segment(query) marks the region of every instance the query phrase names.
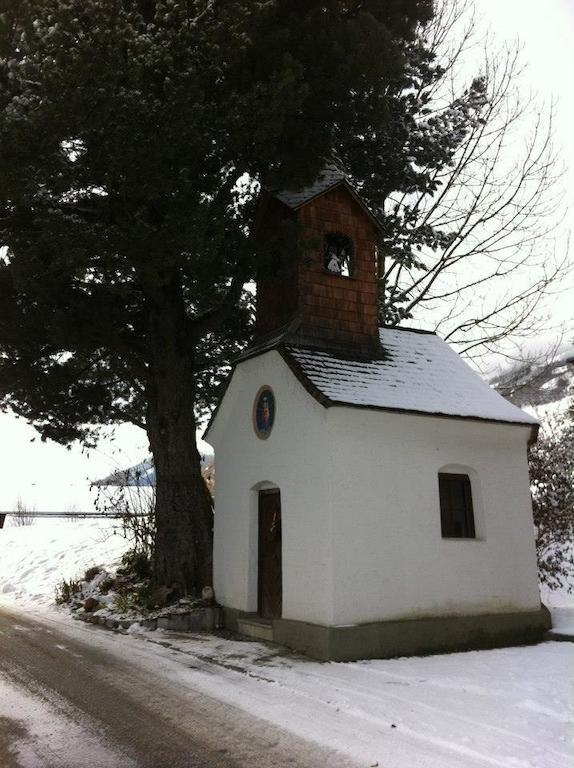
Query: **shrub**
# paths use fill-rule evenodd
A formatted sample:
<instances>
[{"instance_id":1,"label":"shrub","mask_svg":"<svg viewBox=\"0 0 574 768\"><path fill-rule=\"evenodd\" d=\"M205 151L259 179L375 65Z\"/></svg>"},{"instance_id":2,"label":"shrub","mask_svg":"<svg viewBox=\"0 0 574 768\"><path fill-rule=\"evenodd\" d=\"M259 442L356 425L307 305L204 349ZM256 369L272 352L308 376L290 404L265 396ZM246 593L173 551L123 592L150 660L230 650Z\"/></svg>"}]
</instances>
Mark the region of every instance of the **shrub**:
<instances>
[{"instance_id":1,"label":"shrub","mask_svg":"<svg viewBox=\"0 0 574 768\"><path fill-rule=\"evenodd\" d=\"M132 600L130 594L119 594L115 597L114 604L114 609L121 613L125 613L129 611L132 607Z\"/></svg>"},{"instance_id":2,"label":"shrub","mask_svg":"<svg viewBox=\"0 0 574 768\"><path fill-rule=\"evenodd\" d=\"M12 524L16 526L32 526L35 522L35 515L34 517L35 508L26 506L20 497L19 497L16 503L16 507L12 513Z\"/></svg>"},{"instance_id":3,"label":"shrub","mask_svg":"<svg viewBox=\"0 0 574 768\"><path fill-rule=\"evenodd\" d=\"M122 567L121 571L126 574L130 574L141 580L148 578L151 574L151 562L147 554L142 551L133 549L126 552L122 557Z\"/></svg>"},{"instance_id":4,"label":"shrub","mask_svg":"<svg viewBox=\"0 0 574 768\"><path fill-rule=\"evenodd\" d=\"M101 594L106 594L112 589L114 585L114 581L113 577L107 577L101 581L98 587Z\"/></svg>"},{"instance_id":5,"label":"shrub","mask_svg":"<svg viewBox=\"0 0 574 768\"><path fill-rule=\"evenodd\" d=\"M81 581L72 579L68 581L64 579L55 587L55 600L58 605L69 603L74 595L75 595L81 591Z\"/></svg>"},{"instance_id":6,"label":"shrub","mask_svg":"<svg viewBox=\"0 0 574 768\"><path fill-rule=\"evenodd\" d=\"M103 570L101 566L92 566L85 571L84 577L84 581L90 582Z\"/></svg>"},{"instance_id":7,"label":"shrub","mask_svg":"<svg viewBox=\"0 0 574 768\"><path fill-rule=\"evenodd\" d=\"M124 536L130 543L133 550L145 553L146 557L151 557L154 545L155 529L155 490L154 483L155 477L153 466L146 466L133 477L130 471L121 472L117 474L117 485L109 486L98 486L95 504L96 508L99 512L106 513L112 512L120 516ZM136 484L132 485L134 479Z\"/></svg>"},{"instance_id":8,"label":"shrub","mask_svg":"<svg viewBox=\"0 0 574 768\"><path fill-rule=\"evenodd\" d=\"M567 419L550 421L540 432L539 439L530 449L529 460L538 563L540 580L551 588L564 587L568 588L569 579L574 573L573 551L574 531L574 425Z\"/></svg>"}]
</instances>

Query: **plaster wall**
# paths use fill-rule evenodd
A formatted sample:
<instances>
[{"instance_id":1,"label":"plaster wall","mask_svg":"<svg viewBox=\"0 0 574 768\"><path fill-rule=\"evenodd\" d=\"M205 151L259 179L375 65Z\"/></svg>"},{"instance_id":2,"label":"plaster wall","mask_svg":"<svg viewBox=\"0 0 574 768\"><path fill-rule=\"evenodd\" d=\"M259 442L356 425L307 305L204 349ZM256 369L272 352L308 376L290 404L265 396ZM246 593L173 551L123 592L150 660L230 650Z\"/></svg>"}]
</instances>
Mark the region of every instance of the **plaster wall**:
<instances>
[{"instance_id":1,"label":"plaster wall","mask_svg":"<svg viewBox=\"0 0 574 768\"><path fill-rule=\"evenodd\" d=\"M327 411L307 393L275 350L238 364L207 438L216 451L216 478L214 549L214 584L217 600L229 608L251 612L257 610L258 540L258 489L276 486L281 491L282 526L283 618L327 624L333 622L333 560L330 503L330 484L331 464L328 457ZM266 441L257 438L252 425L252 411L254 398L261 385L271 385L276 398L276 414L274 428Z\"/></svg>"},{"instance_id":2,"label":"plaster wall","mask_svg":"<svg viewBox=\"0 0 574 768\"><path fill-rule=\"evenodd\" d=\"M334 407L327 410L332 467L333 552L335 564L333 624L339 625L406 618L533 610L540 606L526 450L530 429L526 427L341 407ZM467 472L471 479L477 540L443 539L441 535L438 471Z\"/></svg>"}]
</instances>

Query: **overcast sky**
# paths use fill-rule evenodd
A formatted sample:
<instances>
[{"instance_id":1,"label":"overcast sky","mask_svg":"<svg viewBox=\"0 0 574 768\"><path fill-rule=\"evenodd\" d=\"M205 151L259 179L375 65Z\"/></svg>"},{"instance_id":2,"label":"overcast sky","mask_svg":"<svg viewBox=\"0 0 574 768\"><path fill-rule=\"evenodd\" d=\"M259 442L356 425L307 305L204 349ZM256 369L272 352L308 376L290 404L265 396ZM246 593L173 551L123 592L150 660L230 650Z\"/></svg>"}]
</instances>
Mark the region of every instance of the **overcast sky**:
<instances>
[{"instance_id":1,"label":"overcast sky","mask_svg":"<svg viewBox=\"0 0 574 768\"><path fill-rule=\"evenodd\" d=\"M548 99L556 97L556 121L555 125L556 145L567 168L563 186L570 201L574 205L574 0L475 0L477 8L498 37L509 40L519 38L523 46L524 60L527 64L524 81L525 93L529 86L542 97Z\"/></svg>"},{"instance_id":2,"label":"overcast sky","mask_svg":"<svg viewBox=\"0 0 574 768\"><path fill-rule=\"evenodd\" d=\"M87 509L89 504L88 479L97 479L117 468L133 465L148 455L146 434L134 427L126 426L118 430L114 441L105 440L96 451L84 453L77 447L69 451L53 443L41 443L32 428L9 414L0 414L0 510L12 509L19 495L26 504L41 510L64 510L74 507ZM556 96L556 140L566 171L563 181L565 198L570 201L569 223L573 220L574 204L574 32L574 0L476 0L477 9L499 39L521 39L524 49L524 59L528 66L524 79L525 93L531 88L547 99ZM554 303L554 319L564 323L570 338L574 335L573 296L564 293Z\"/></svg>"},{"instance_id":3,"label":"overcast sky","mask_svg":"<svg viewBox=\"0 0 574 768\"><path fill-rule=\"evenodd\" d=\"M541 2L533 0L475 0L477 11L481 14L483 23L491 29L498 39L511 41L519 39L523 49L523 61L526 65L521 86L526 98L531 90L534 103L555 103L554 144L565 171L560 182L567 211L560 232L561 249L566 250L568 233L574 228L574 0L545 0ZM565 290L550 301L549 308L552 316L547 334L541 338L540 344L551 345L553 339L562 337L563 343L574 342L574 274L565 286ZM570 259L574 264L574 241L570 246Z\"/></svg>"}]
</instances>

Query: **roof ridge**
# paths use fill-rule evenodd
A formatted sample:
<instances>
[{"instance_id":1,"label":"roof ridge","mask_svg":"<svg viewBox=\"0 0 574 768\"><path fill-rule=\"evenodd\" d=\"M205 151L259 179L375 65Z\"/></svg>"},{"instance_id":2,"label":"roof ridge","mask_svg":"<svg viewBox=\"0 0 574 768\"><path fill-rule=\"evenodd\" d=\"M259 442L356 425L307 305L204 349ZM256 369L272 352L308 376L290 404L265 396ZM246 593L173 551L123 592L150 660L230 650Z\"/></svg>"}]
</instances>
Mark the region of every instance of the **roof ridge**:
<instances>
[{"instance_id":1,"label":"roof ridge","mask_svg":"<svg viewBox=\"0 0 574 768\"><path fill-rule=\"evenodd\" d=\"M289 208L296 211L316 198L325 194L340 185L344 186L377 228L382 230L382 225L377 215L372 210L355 187L346 171L332 162L327 164L312 183L301 189L281 190L268 190L273 196Z\"/></svg>"},{"instance_id":2,"label":"roof ridge","mask_svg":"<svg viewBox=\"0 0 574 768\"><path fill-rule=\"evenodd\" d=\"M383 324L379 326L379 330L393 330L410 332L429 335L438 336L437 332L425 329L415 328L404 326L391 325Z\"/></svg>"}]
</instances>

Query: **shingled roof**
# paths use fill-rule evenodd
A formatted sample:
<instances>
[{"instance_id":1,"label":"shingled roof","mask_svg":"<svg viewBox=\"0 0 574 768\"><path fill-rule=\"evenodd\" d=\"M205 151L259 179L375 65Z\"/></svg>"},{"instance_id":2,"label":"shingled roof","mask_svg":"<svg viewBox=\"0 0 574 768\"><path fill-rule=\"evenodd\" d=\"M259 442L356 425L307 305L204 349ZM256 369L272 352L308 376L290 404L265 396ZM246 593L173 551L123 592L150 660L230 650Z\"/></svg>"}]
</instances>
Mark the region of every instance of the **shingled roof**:
<instances>
[{"instance_id":1,"label":"shingled roof","mask_svg":"<svg viewBox=\"0 0 574 768\"><path fill-rule=\"evenodd\" d=\"M370 361L343 359L327 352L296 347L286 347L283 351L284 358L310 392L326 406L346 405L388 410L522 424L533 426L538 424L537 420L508 401L493 389L445 342L433 333L393 328L382 328L379 335L386 354L385 359Z\"/></svg>"},{"instance_id":2,"label":"shingled roof","mask_svg":"<svg viewBox=\"0 0 574 768\"><path fill-rule=\"evenodd\" d=\"M371 219L377 228L381 228L381 223L369 208L349 180L345 173L333 164L329 164L321 173L313 184L303 189L297 190L285 190L272 192L274 196L291 209L296 211L314 199L340 185L344 185L360 206Z\"/></svg>"},{"instance_id":3,"label":"shingled roof","mask_svg":"<svg viewBox=\"0 0 574 768\"><path fill-rule=\"evenodd\" d=\"M289 207L295 210L322 194L341 183L347 181L346 175L334 165L330 165L323 170L315 182L311 185L303 189L297 190L288 190L276 192L275 195L279 200Z\"/></svg>"},{"instance_id":4,"label":"shingled roof","mask_svg":"<svg viewBox=\"0 0 574 768\"><path fill-rule=\"evenodd\" d=\"M379 328L380 340L386 354L384 358L367 361L342 357L325 351L283 344L281 340L248 350L237 362L276 350L310 394L325 407L339 406L358 407L408 413L530 426L535 440L539 421L504 398L476 373L447 343L431 332L401 328ZM219 408L218 404L204 433L206 440Z\"/></svg>"}]
</instances>

